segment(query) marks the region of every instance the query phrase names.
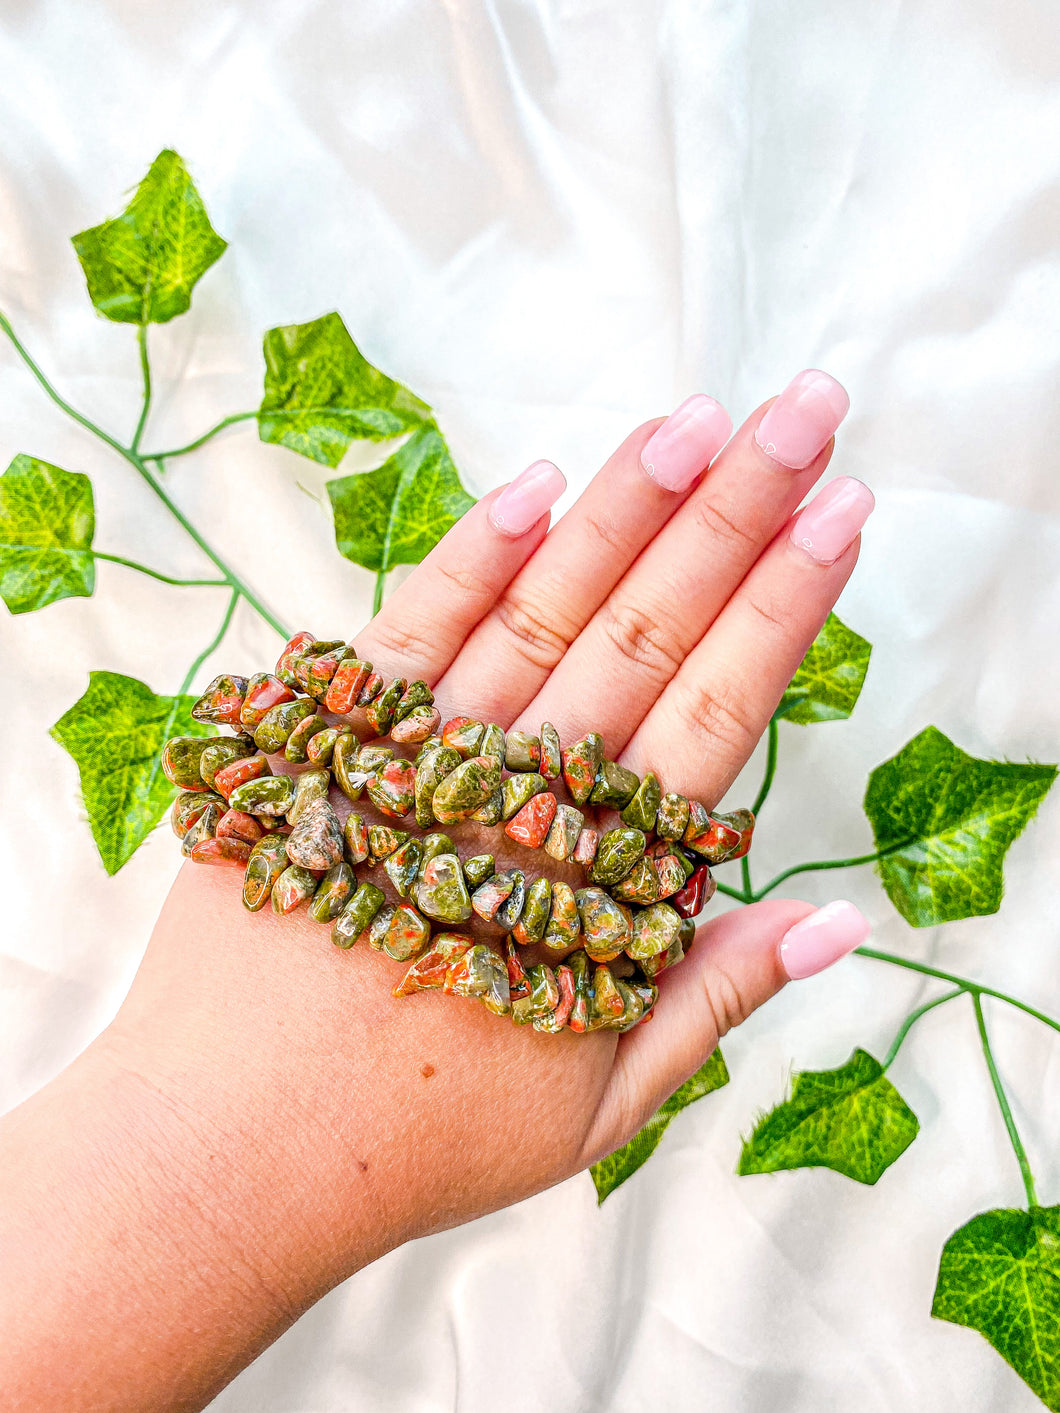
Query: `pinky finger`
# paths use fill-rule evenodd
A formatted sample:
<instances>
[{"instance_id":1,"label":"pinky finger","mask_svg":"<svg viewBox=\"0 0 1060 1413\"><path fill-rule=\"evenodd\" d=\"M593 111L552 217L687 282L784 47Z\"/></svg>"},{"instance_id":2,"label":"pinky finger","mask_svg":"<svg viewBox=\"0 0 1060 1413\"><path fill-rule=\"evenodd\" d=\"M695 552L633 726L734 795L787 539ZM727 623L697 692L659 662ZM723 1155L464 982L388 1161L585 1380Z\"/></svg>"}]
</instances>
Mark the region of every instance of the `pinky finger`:
<instances>
[{"instance_id":1,"label":"pinky finger","mask_svg":"<svg viewBox=\"0 0 1060 1413\"><path fill-rule=\"evenodd\" d=\"M630 1140L658 1108L711 1054L721 1038L779 991L789 980L806 978L835 963L867 939L871 926L855 906L843 900L820 908L795 900L771 900L725 913L700 928L689 956L674 972L662 975L655 1023L637 1027L619 1039L614 1064L582 1156L586 1166Z\"/></svg>"},{"instance_id":2,"label":"pinky finger","mask_svg":"<svg viewBox=\"0 0 1060 1413\"><path fill-rule=\"evenodd\" d=\"M433 685L448 668L462 644L546 537L550 510L567 485L561 472L550 462L538 460L506 486L485 496L453 525L357 637L358 655L369 658L385 673L398 673L410 679L420 677Z\"/></svg>"}]
</instances>

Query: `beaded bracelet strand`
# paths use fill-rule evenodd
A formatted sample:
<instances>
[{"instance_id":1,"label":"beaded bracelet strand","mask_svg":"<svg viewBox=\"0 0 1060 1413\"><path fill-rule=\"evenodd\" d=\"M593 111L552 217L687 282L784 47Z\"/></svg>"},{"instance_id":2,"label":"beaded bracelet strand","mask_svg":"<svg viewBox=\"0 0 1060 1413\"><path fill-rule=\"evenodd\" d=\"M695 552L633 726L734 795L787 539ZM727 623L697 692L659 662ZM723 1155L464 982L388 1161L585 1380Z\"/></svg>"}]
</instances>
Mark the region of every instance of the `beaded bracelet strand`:
<instances>
[{"instance_id":1,"label":"beaded bracelet strand","mask_svg":"<svg viewBox=\"0 0 1060 1413\"><path fill-rule=\"evenodd\" d=\"M716 889L708 864L741 857L750 846L754 820L749 810L721 816L678 794L664 794L653 772L641 778L604 756L600 734L590 732L565 750L549 722L535 736L458 716L442 725L432 692L423 681L385 680L348 643L316 640L306 631L287 642L273 673L216 677L193 708L193 719L236 729L235 737L173 738L162 749L162 770L181 789L171 819L185 853L197 862L245 865L243 901L254 912L270 903L282 915L306 902L314 920L332 924L332 941L346 949L360 939L410 966L393 995L431 989L480 998L490 1010L546 1032L628 1028L650 1017L657 993L654 977L682 959L695 934L692 920ZM499 825L515 841L586 868L589 886L581 889L542 876L528 883L522 869L497 872L490 853L462 860L451 838L438 831L419 839L391 825L369 825L354 811L342 827L328 797L332 780L352 803L365 792L382 815L399 820L413 812L420 829L463 821ZM442 930L467 921L473 914L504 929L505 958L465 933ZM602 833L585 825L584 803L620 811L623 825ZM339 717L361 710L374 737L362 743L349 723L329 724L316 705ZM400 901L392 906L381 889L357 876L360 865L383 868ZM563 956L557 965L524 965L519 949L539 944ZM290 764L309 766L298 775L272 775L267 755L281 752ZM387 736L397 744L418 746L413 763L378 742ZM562 805L549 785L561 777L575 804Z\"/></svg>"}]
</instances>

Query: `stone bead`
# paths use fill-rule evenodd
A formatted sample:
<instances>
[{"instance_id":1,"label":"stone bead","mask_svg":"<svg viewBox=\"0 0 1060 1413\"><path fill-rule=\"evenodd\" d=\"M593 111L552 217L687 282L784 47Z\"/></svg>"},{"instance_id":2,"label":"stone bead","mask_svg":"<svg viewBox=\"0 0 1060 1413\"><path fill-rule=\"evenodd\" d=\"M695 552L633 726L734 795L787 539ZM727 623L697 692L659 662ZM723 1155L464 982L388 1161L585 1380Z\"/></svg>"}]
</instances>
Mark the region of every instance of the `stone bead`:
<instances>
[{"instance_id":1,"label":"stone bead","mask_svg":"<svg viewBox=\"0 0 1060 1413\"><path fill-rule=\"evenodd\" d=\"M571 858L584 822L584 814L573 806L558 804L553 820L544 844L545 852L558 861L563 862Z\"/></svg>"},{"instance_id":2,"label":"stone bead","mask_svg":"<svg viewBox=\"0 0 1060 1413\"><path fill-rule=\"evenodd\" d=\"M477 754L488 756L494 756L503 764L505 756L506 744L505 734L502 728L495 723L491 723L486 726Z\"/></svg>"},{"instance_id":3,"label":"stone bead","mask_svg":"<svg viewBox=\"0 0 1060 1413\"><path fill-rule=\"evenodd\" d=\"M357 885L352 868L347 862L341 860L330 867L318 884L308 908L309 913L315 921L322 923L332 922L342 910Z\"/></svg>"},{"instance_id":4,"label":"stone bead","mask_svg":"<svg viewBox=\"0 0 1060 1413\"><path fill-rule=\"evenodd\" d=\"M679 932L679 940L681 943L686 956L696 939L696 926L693 920L689 918L682 918L681 926Z\"/></svg>"},{"instance_id":5,"label":"stone bead","mask_svg":"<svg viewBox=\"0 0 1060 1413\"><path fill-rule=\"evenodd\" d=\"M434 791L431 806L434 817L440 823L451 823L470 818L489 798L500 782L500 766L494 757L473 756L463 762L444 778Z\"/></svg>"},{"instance_id":6,"label":"stone bead","mask_svg":"<svg viewBox=\"0 0 1060 1413\"><path fill-rule=\"evenodd\" d=\"M575 896L581 922L584 950L593 961L605 961L617 956L627 947L630 935L630 923L628 913L600 887L588 887L576 891Z\"/></svg>"},{"instance_id":7,"label":"stone bead","mask_svg":"<svg viewBox=\"0 0 1060 1413\"><path fill-rule=\"evenodd\" d=\"M507 898L496 912L494 920L504 931L511 932L521 917L526 899L525 876L521 870L512 869L509 876L513 879L513 887Z\"/></svg>"},{"instance_id":8,"label":"stone bead","mask_svg":"<svg viewBox=\"0 0 1060 1413\"><path fill-rule=\"evenodd\" d=\"M214 775L214 788L228 799L238 786L250 780L257 779L271 774L271 768L267 759L263 754L233 761L217 770Z\"/></svg>"},{"instance_id":9,"label":"stone bead","mask_svg":"<svg viewBox=\"0 0 1060 1413\"><path fill-rule=\"evenodd\" d=\"M287 839L287 852L291 862L314 871L328 870L343 859L343 832L336 813L325 798L313 801L305 807Z\"/></svg>"},{"instance_id":10,"label":"stone bead","mask_svg":"<svg viewBox=\"0 0 1060 1413\"><path fill-rule=\"evenodd\" d=\"M293 911L314 894L317 884L317 877L304 867L290 863L273 884L270 896L273 909L277 914L284 915Z\"/></svg>"},{"instance_id":11,"label":"stone bead","mask_svg":"<svg viewBox=\"0 0 1060 1413\"><path fill-rule=\"evenodd\" d=\"M646 833L654 830L661 799L661 789L657 776L649 771L643 778L634 796L621 812L622 821L628 826L639 829Z\"/></svg>"},{"instance_id":12,"label":"stone bead","mask_svg":"<svg viewBox=\"0 0 1060 1413\"><path fill-rule=\"evenodd\" d=\"M218 794L211 791L184 791L179 794L174 802L170 816L173 830L178 838L183 839L188 830L201 816L210 804L215 804L221 812L227 808L226 801Z\"/></svg>"},{"instance_id":13,"label":"stone bead","mask_svg":"<svg viewBox=\"0 0 1060 1413\"><path fill-rule=\"evenodd\" d=\"M572 856L572 860L585 868L590 867L594 861L599 841L599 832L591 828L583 828L579 833Z\"/></svg>"},{"instance_id":14,"label":"stone bead","mask_svg":"<svg viewBox=\"0 0 1060 1413\"><path fill-rule=\"evenodd\" d=\"M224 674L214 678L191 709L191 717L199 722L239 726L241 708L249 685L246 678Z\"/></svg>"},{"instance_id":15,"label":"stone bead","mask_svg":"<svg viewBox=\"0 0 1060 1413\"><path fill-rule=\"evenodd\" d=\"M361 746L357 756L357 768L359 772L366 773L378 771L396 757L392 748L379 743L372 742Z\"/></svg>"},{"instance_id":16,"label":"stone bead","mask_svg":"<svg viewBox=\"0 0 1060 1413\"><path fill-rule=\"evenodd\" d=\"M368 857L369 849L367 825L362 816L352 811L347 817L344 826L344 840L347 859L353 866L365 861Z\"/></svg>"},{"instance_id":17,"label":"stone bead","mask_svg":"<svg viewBox=\"0 0 1060 1413\"><path fill-rule=\"evenodd\" d=\"M574 995L567 1026L576 1033L584 1033L587 1027L589 1003L592 986L591 970L589 960L584 950L578 950L566 958L565 964L570 970L573 980Z\"/></svg>"},{"instance_id":18,"label":"stone bead","mask_svg":"<svg viewBox=\"0 0 1060 1413\"><path fill-rule=\"evenodd\" d=\"M653 902L672 897L686 885L686 874L681 861L674 855L669 854L652 859L652 864L657 878L657 894Z\"/></svg>"},{"instance_id":19,"label":"stone bead","mask_svg":"<svg viewBox=\"0 0 1060 1413\"><path fill-rule=\"evenodd\" d=\"M510 838L530 848L539 848L545 841L557 809L557 801L555 795L547 791L533 797L506 825L505 832Z\"/></svg>"},{"instance_id":20,"label":"stone bead","mask_svg":"<svg viewBox=\"0 0 1060 1413\"><path fill-rule=\"evenodd\" d=\"M521 731L509 731L506 736L505 757L505 765L509 771L522 772L539 772L541 761L541 742L538 736Z\"/></svg>"},{"instance_id":21,"label":"stone bead","mask_svg":"<svg viewBox=\"0 0 1060 1413\"><path fill-rule=\"evenodd\" d=\"M509 986L506 967L501 958L486 944L476 943L448 966L443 988L447 994L481 999L486 1008L494 1014L507 1015L511 1010Z\"/></svg>"},{"instance_id":22,"label":"stone bead","mask_svg":"<svg viewBox=\"0 0 1060 1413\"><path fill-rule=\"evenodd\" d=\"M457 751L463 760L467 760L479 754L478 748L485 731L485 723L463 716L457 716L446 722L442 728L442 739L444 745Z\"/></svg>"},{"instance_id":23,"label":"stone bead","mask_svg":"<svg viewBox=\"0 0 1060 1413\"><path fill-rule=\"evenodd\" d=\"M464 861L462 865L465 877L470 887L477 888L495 873L495 863L494 856L489 854L480 854L472 857Z\"/></svg>"},{"instance_id":24,"label":"stone bead","mask_svg":"<svg viewBox=\"0 0 1060 1413\"><path fill-rule=\"evenodd\" d=\"M647 905L660 900L659 878L654 866L655 861L643 857L625 877L611 888L612 894L617 901Z\"/></svg>"},{"instance_id":25,"label":"stone bead","mask_svg":"<svg viewBox=\"0 0 1060 1413\"><path fill-rule=\"evenodd\" d=\"M268 902L273 887L276 881L289 865L286 850L286 841L284 836L266 835L252 848L246 867L243 884L243 904L249 911L256 912Z\"/></svg>"},{"instance_id":26,"label":"stone bead","mask_svg":"<svg viewBox=\"0 0 1060 1413\"><path fill-rule=\"evenodd\" d=\"M294 781L289 775L276 776L262 776L245 782L232 791L229 797L230 807L255 815L284 816L293 803L295 791Z\"/></svg>"},{"instance_id":27,"label":"stone bead","mask_svg":"<svg viewBox=\"0 0 1060 1413\"><path fill-rule=\"evenodd\" d=\"M529 997L530 989L526 972L519 953L512 938L508 936L505 940L505 957L509 983L509 994L512 1001Z\"/></svg>"},{"instance_id":28,"label":"stone bead","mask_svg":"<svg viewBox=\"0 0 1060 1413\"><path fill-rule=\"evenodd\" d=\"M244 840L232 837L214 837L200 839L192 848L190 855L193 862L201 864L216 865L237 864L243 867L248 860L252 845Z\"/></svg>"},{"instance_id":29,"label":"stone bead","mask_svg":"<svg viewBox=\"0 0 1060 1413\"><path fill-rule=\"evenodd\" d=\"M420 743L418 751L414 760L414 763L418 769L426 757L433 751L442 747L443 745L440 734L436 734L427 738L424 742Z\"/></svg>"},{"instance_id":30,"label":"stone bead","mask_svg":"<svg viewBox=\"0 0 1060 1413\"><path fill-rule=\"evenodd\" d=\"M327 710L337 715L347 715L355 709L360 694L372 672L372 664L352 656L340 661L328 685L323 704Z\"/></svg>"},{"instance_id":31,"label":"stone bead","mask_svg":"<svg viewBox=\"0 0 1060 1413\"><path fill-rule=\"evenodd\" d=\"M446 923L457 923L465 921L471 916L472 906L458 856L454 854L438 854L426 864L413 889L413 898L420 911L433 920Z\"/></svg>"},{"instance_id":32,"label":"stone bead","mask_svg":"<svg viewBox=\"0 0 1060 1413\"><path fill-rule=\"evenodd\" d=\"M687 798L679 794L671 792L662 795L656 817L655 830L660 839L671 840L681 840L689 823L689 804Z\"/></svg>"},{"instance_id":33,"label":"stone bead","mask_svg":"<svg viewBox=\"0 0 1060 1413\"><path fill-rule=\"evenodd\" d=\"M440 719L440 713L436 707L422 704L413 707L407 715L393 725L390 732L391 739L400 744L416 744L429 738L437 729Z\"/></svg>"},{"instance_id":34,"label":"stone bead","mask_svg":"<svg viewBox=\"0 0 1060 1413\"><path fill-rule=\"evenodd\" d=\"M663 971L679 963L684 958L684 949L679 937L667 949L652 956L641 960L640 965L642 970L649 979L653 979Z\"/></svg>"},{"instance_id":35,"label":"stone bead","mask_svg":"<svg viewBox=\"0 0 1060 1413\"><path fill-rule=\"evenodd\" d=\"M368 940L372 947L383 952L396 961L407 962L421 957L430 947L432 931L430 923L410 904L402 903L394 907L386 906L378 913L371 926Z\"/></svg>"},{"instance_id":36,"label":"stone bead","mask_svg":"<svg viewBox=\"0 0 1060 1413\"><path fill-rule=\"evenodd\" d=\"M554 1011L559 1001L559 988L555 973L547 963L539 963L529 968L527 974L531 990L529 1010L530 1018L535 1020L546 1017Z\"/></svg>"},{"instance_id":37,"label":"stone bead","mask_svg":"<svg viewBox=\"0 0 1060 1413\"><path fill-rule=\"evenodd\" d=\"M331 763L331 770L335 780L345 796L352 802L360 798L365 782L365 773L358 768L358 759L360 744L356 736L352 734L340 735L334 745Z\"/></svg>"},{"instance_id":38,"label":"stone bead","mask_svg":"<svg viewBox=\"0 0 1060 1413\"><path fill-rule=\"evenodd\" d=\"M591 793L603 758L603 740L599 733L590 732L561 753L561 761L563 777L568 790L576 805L585 805Z\"/></svg>"},{"instance_id":39,"label":"stone bead","mask_svg":"<svg viewBox=\"0 0 1060 1413\"><path fill-rule=\"evenodd\" d=\"M503 791L499 785L485 803L470 817L472 821L486 826L493 827L500 823L502 817L503 799Z\"/></svg>"},{"instance_id":40,"label":"stone bead","mask_svg":"<svg viewBox=\"0 0 1060 1413\"><path fill-rule=\"evenodd\" d=\"M562 962L555 970L559 991L559 1000L549 1023L534 1022L535 1029L547 1030L552 1034L567 1026L575 998L574 977L570 966Z\"/></svg>"},{"instance_id":41,"label":"stone bead","mask_svg":"<svg viewBox=\"0 0 1060 1413\"><path fill-rule=\"evenodd\" d=\"M370 866L374 866L387 859L399 849L411 838L408 832L383 825L369 825L368 830L368 859Z\"/></svg>"},{"instance_id":42,"label":"stone bead","mask_svg":"<svg viewBox=\"0 0 1060 1413\"><path fill-rule=\"evenodd\" d=\"M304 772L295 778L295 787L293 801L287 813L288 821L293 825L297 824L304 811L314 802L327 799L331 777L327 770L314 768Z\"/></svg>"},{"instance_id":43,"label":"stone bead","mask_svg":"<svg viewBox=\"0 0 1060 1413\"><path fill-rule=\"evenodd\" d=\"M498 911L511 894L515 883L513 875L509 873L495 873L490 878L478 886L472 896L471 901L474 912L486 921L494 921Z\"/></svg>"},{"instance_id":44,"label":"stone bead","mask_svg":"<svg viewBox=\"0 0 1060 1413\"><path fill-rule=\"evenodd\" d=\"M201 738L183 737L170 738L164 745L161 757L162 770L168 780L179 788L190 791L205 791L210 787L203 781L200 771L201 756L206 749L216 741L215 736Z\"/></svg>"},{"instance_id":45,"label":"stone bead","mask_svg":"<svg viewBox=\"0 0 1060 1413\"><path fill-rule=\"evenodd\" d=\"M556 729L549 721L541 725L540 738L540 773L550 780L558 778L561 774L562 766L560 738Z\"/></svg>"},{"instance_id":46,"label":"stone bead","mask_svg":"<svg viewBox=\"0 0 1060 1413\"><path fill-rule=\"evenodd\" d=\"M416 824L422 829L428 829L435 821L432 805L434 794L441 782L461 764L461 757L455 749L443 746L417 759L415 794Z\"/></svg>"},{"instance_id":47,"label":"stone bead","mask_svg":"<svg viewBox=\"0 0 1060 1413\"><path fill-rule=\"evenodd\" d=\"M284 674L291 675L294 658L299 655L315 641L314 635L306 630L295 634L285 645L278 658L275 671L278 678L282 681L286 680Z\"/></svg>"},{"instance_id":48,"label":"stone bead","mask_svg":"<svg viewBox=\"0 0 1060 1413\"><path fill-rule=\"evenodd\" d=\"M625 1011L625 1004L613 975L607 965L598 965L594 967L587 1030L610 1028L614 1022L621 1019Z\"/></svg>"},{"instance_id":49,"label":"stone bead","mask_svg":"<svg viewBox=\"0 0 1060 1413\"><path fill-rule=\"evenodd\" d=\"M392 680L389 684L364 710L368 724L374 734L381 737L387 735L393 724L395 712L407 685L406 679L398 677Z\"/></svg>"},{"instance_id":50,"label":"stone bead","mask_svg":"<svg viewBox=\"0 0 1060 1413\"><path fill-rule=\"evenodd\" d=\"M285 759L290 763L301 764L306 762L308 744L313 737L327 729L327 722L318 715L313 715L300 722L288 739L284 752Z\"/></svg>"},{"instance_id":51,"label":"stone bead","mask_svg":"<svg viewBox=\"0 0 1060 1413\"><path fill-rule=\"evenodd\" d=\"M670 904L661 902L645 908L636 914L633 921L632 937L626 949L628 956L639 961L667 950L678 937L682 917Z\"/></svg>"},{"instance_id":52,"label":"stone bead","mask_svg":"<svg viewBox=\"0 0 1060 1413\"><path fill-rule=\"evenodd\" d=\"M449 966L468 950L473 944L473 939L467 935L453 932L440 932L433 936L430 949L414 963L392 992L395 997L401 997L418 991L443 987Z\"/></svg>"},{"instance_id":53,"label":"stone bead","mask_svg":"<svg viewBox=\"0 0 1060 1413\"><path fill-rule=\"evenodd\" d=\"M365 680L357 697L356 706L360 708L366 708L380 695L384 687L384 679L380 673L372 671Z\"/></svg>"},{"instance_id":54,"label":"stone bead","mask_svg":"<svg viewBox=\"0 0 1060 1413\"><path fill-rule=\"evenodd\" d=\"M616 985L623 1002L623 1014L614 1028L621 1033L633 1028L643 1017L645 1008L638 991L631 985L622 979L616 978Z\"/></svg>"},{"instance_id":55,"label":"stone bead","mask_svg":"<svg viewBox=\"0 0 1060 1413\"><path fill-rule=\"evenodd\" d=\"M258 820L245 812L227 808L221 815L216 826L215 837L235 839L248 845L248 849L261 839L264 832Z\"/></svg>"},{"instance_id":56,"label":"stone bead","mask_svg":"<svg viewBox=\"0 0 1060 1413\"><path fill-rule=\"evenodd\" d=\"M516 942L524 946L535 945L542 940L550 917L552 893L552 886L550 880L544 877L539 877L527 888L523 911L518 921L513 925L512 934Z\"/></svg>"},{"instance_id":57,"label":"stone bead","mask_svg":"<svg viewBox=\"0 0 1060 1413\"><path fill-rule=\"evenodd\" d=\"M317 702L323 704L336 671L347 651L344 643L336 647L315 656L310 660L307 668L305 685L308 692Z\"/></svg>"},{"instance_id":58,"label":"stone bead","mask_svg":"<svg viewBox=\"0 0 1060 1413\"><path fill-rule=\"evenodd\" d=\"M601 835L595 857L588 873L589 881L606 886L615 884L625 877L642 857L647 843L644 833L640 829L623 827L609 830Z\"/></svg>"},{"instance_id":59,"label":"stone bead","mask_svg":"<svg viewBox=\"0 0 1060 1413\"><path fill-rule=\"evenodd\" d=\"M573 946L581 931L581 924L576 897L573 889L564 881L556 881L551 886L551 909L543 940L546 946L555 950L563 950Z\"/></svg>"},{"instance_id":60,"label":"stone bead","mask_svg":"<svg viewBox=\"0 0 1060 1413\"><path fill-rule=\"evenodd\" d=\"M697 916L716 891L717 884L707 864L702 864L694 870L682 887L671 896L671 904L681 917L689 919Z\"/></svg>"},{"instance_id":61,"label":"stone bead","mask_svg":"<svg viewBox=\"0 0 1060 1413\"><path fill-rule=\"evenodd\" d=\"M315 703L311 698L301 697L288 702L278 704L267 711L254 730L254 742L259 749L267 753L279 752L284 748L290 735L301 721L315 714Z\"/></svg>"},{"instance_id":62,"label":"stone bead","mask_svg":"<svg viewBox=\"0 0 1060 1413\"><path fill-rule=\"evenodd\" d=\"M200 755L199 764L200 777L205 784L212 789L216 789L215 780L217 772L225 766L235 761L252 758L256 753L253 741L246 737L235 738L225 737L216 739L206 746Z\"/></svg>"},{"instance_id":63,"label":"stone bead","mask_svg":"<svg viewBox=\"0 0 1060 1413\"><path fill-rule=\"evenodd\" d=\"M424 836L422 843L423 852L420 869L421 877L423 869L430 860L441 854L454 854L458 852L456 846L450 836L442 832L431 832Z\"/></svg>"},{"instance_id":64,"label":"stone bead","mask_svg":"<svg viewBox=\"0 0 1060 1413\"><path fill-rule=\"evenodd\" d=\"M385 901L385 894L372 884L367 882L361 884L347 901L343 909L335 920L332 931L331 940L337 946L345 949L351 947L370 925Z\"/></svg>"},{"instance_id":65,"label":"stone bead","mask_svg":"<svg viewBox=\"0 0 1060 1413\"><path fill-rule=\"evenodd\" d=\"M400 897L407 898L420 870L423 852L422 844L417 840L410 838L385 860L384 869L394 888Z\"/></svg>"},{"instance_id":66,"label":"stone bead","mask_svg":"<svg viewBox=\"0 0 1060 1413\"><path fill-rule=\"evenodd\" d=\"M394 713L394 724L399 723L407 718L412 711L422 706L430 708L434 702L434 694L422 679L416 679L408 684L401 696Z\"/></svg>"},{"instance_id":67,"label":"stone bead","mask_svg":"<svg viewBox=\"0 0 1060 1413\"><path fill-rule=\"evenodd\" d=\"M328 727L324 730L313 735L307 743L306 752L307 761L317 766L326 766L330 765L333 755L334 748L340 736L351 734L348 726L343 725L339 727Z\"/></svg>"},{"instance_id":68,"label":"stone bead","mask_svg":"<svg viewBox=\"0 0 1060 1413\"><path fill-rule=\"evenodd\" d=\"M592 804L621 810L626 806L636 793L641 783L635 773L610 760L603 760L589 798Z\"/></svg>"},{"instance_id":69,"label":"stone bead","mask_svg":"<svg viewBox=\"0 0 1060 1413\"><path fill-rule=\"evenodd\" d=\"M541 774L534 772L511 775L503 782L501 819L510 820L536 795L547 791L547 783Z\"/></svg>"},{"instance_id":70,"label":"stone bead","mask_svg":"<svg viewBox=\"0 0 1060 1413\"><path fill-rule=\"evenodd\" d=\"M294 692L271 673L255 673L247 684L246 696L239 710L239 724L246 731L252 732L266 712L275 706L294 701Z\"/></svg>"},{"instance_id":71,"label":"stone bead","mask_svg":"<svg viewBox=\"0 0 1060 1413\"><path fill-rule=\"evenodd\" d=\"M367 783L367 793L373 804L385 815L395 818L402 818L413 810L415 799L416 772L410 762L400 760L390 760Z\"/></svg>"}]
</instances>

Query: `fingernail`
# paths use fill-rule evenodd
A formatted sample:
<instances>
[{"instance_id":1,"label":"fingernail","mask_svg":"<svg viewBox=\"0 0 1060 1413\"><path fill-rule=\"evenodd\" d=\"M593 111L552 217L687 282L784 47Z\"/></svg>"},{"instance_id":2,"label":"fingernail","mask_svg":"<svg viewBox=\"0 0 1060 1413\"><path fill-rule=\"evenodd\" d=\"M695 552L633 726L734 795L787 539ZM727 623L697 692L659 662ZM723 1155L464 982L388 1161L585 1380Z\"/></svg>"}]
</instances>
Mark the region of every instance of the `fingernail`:
<instances>
[{"instance_id":1,"label":"fingernail","mask_svg":"<svg viewBox=\"0 0 1060 1413\"><path fill-rule=\"evenodd\" d=\"M849 397L840 383L822 370L808 369L799 373L779 395L762 418L755 433L755 439L761 449L779 463L790 469L801 469L809 465L822 450L845 417L849 408Z\"/></svg>"},{"instance_id":2,"label":"fingernail","mask_svg":"<svg viewBox=\"0 0 1060 1413\"><path fill-rule=\"evenodd\" d=\"M732 422L726 410L715 399L698 393L686 399L655 432L642 450L641 463L645 473L664 489L676 492L685 491L706 468L728 440L732 431Z\"/></svg>"},{"instance_id":3,"label":"fingernail","mask_svg":"<svg viewBox=\"0 0 1060 1413\"><path fill-rule=\"evenodd\" d=\"M794 980L807 978L829 967L867 940L872 927L864 916L850 901L839 900L822 907L789 929L780 943L780 957L787 975Z\"/></svg>"},{"instance_id":4,"label":"fingernail","mask_svg":"<svg viewBox=\"0 0 1060 1413\"><path fill-rule=\"evenodd\" d=\"M514 538L526 533L555 503L566 488L565 477L554 464L544 459L533 463L516 477L499 495L490 509L489 518L493 526L503 534Z\"/></svg>"},{"instance_id":5,"label":"fingernail","mask_svg":"<svg viewBox=\"0 0 1060 1413\"><path fill-rule=\"evenodd\" d=\"M875 502L873 494L865 484L852 477L839 477L828 484L800 513L790 532L790 541L821 565L830 565L837 561L854 540L874 508Z\"/></svg>"}]
</instances>

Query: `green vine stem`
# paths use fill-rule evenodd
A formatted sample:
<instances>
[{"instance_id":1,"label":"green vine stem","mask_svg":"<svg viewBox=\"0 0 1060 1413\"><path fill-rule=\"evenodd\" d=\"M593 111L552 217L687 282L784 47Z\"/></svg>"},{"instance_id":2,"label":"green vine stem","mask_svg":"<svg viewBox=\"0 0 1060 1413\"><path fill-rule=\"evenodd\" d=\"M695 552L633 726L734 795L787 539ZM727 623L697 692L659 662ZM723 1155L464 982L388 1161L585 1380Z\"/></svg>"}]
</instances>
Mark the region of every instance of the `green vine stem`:
<instances>
[{"instance_id":1,"label":"green vine stem","mask_svg":"<svg viewBox=\"0 0 1060 1413\"><path fill-rule=\"evenodd\" d=\"M973 990L972 999L983 1052L994 1090L1022 1176L1029 1209L1034 1210L1038 1205L1034 1181L1025 1149L1015 1124L1014 1118L996 1065L985 1024L980 995Z\"/></svg>"},{"instance_id":2,"label":"green vine stem","mask_svg":"<svg viewBox=\"0 0 1060 1413\"><path fill-rule=\"evenodd\" d=\"M932 1010L966 993L964 987L958 987L917 1007L903 1021L882 1064L882 1069L885 1073L895 1059L908 1033L920 1018Z\"/></svg>"},{"instance_id":3,"label":"green vine stem","mask_svg":"<svg viewBox=\"0 0 1060 1413\"><path fill-rule=\"evenodd\" d=\"M151 374L147 342L147 325L142 323L137 326L137 334L144 388L143 401L140 416L129 449L134 453L138 452L140 442L146 425L151 403L152 389Z\"/></svg>"},{"instance_id":4,"label":"green vine stem","mask_svg":"<svg viewBox=\"0 0 1060 1413\"><path fill-rule=\"evenodd\" d=\"M113 449L134 468L174 518L221 573L224 582L285 640L291 634L200 533L167 494L136 449L134 443L127 446L72 407L57 391L18 338L5 314L0 313L0 327L47 396L73 420ZM137 436L142 430L150 400L150 376L145 335L140 343L145 379L144 407Z\"/></svg>"},{"instance_id":5,"label":"green vine stem","mask_svg":"<svg viewBox=\"0 0 1060 1413\"><path fill-rule=\"evenodd\" d=\"M133 560L125 557L93 550L91 552L95 559L122 565L167 584L182 587L205 586L217 587L229 585L229 579L184 579L171 577Z\"/></svg>"},{"instance_id":6,"label":"green vine stem","mask_svg":"<svg viewBox=\"0 0 1060 1413\"><path fill-rule=\"evenodd\" d=\"M373 601L372 616L375 617L379 612L382 606L386 579L388 571L381 570L377 572Z\"/></svg>"},{"instance_id":7,"label":"green vine stem","mask_svg":"<svg viewBox=\"0 0 1060 1413\"><path fill-rule=\"evenodd\" d=\"M143 453L143 460L150 462L160 462L193 452L231 425L258 418L260 411L255 410L228 415L206 432L191 442L179 448L159 452Z\"/></svg>"},{"instance_id":8,"label":"green vine stem","mask_svg":"<svg viewBox=\"0 0 1060 1413\"><path fill-rule=\"evenodd\" d=\"M199 669L206 660L216 649L224 638L232 619L236 607L241 597L239 590L233 587L225 614L216 635L190 666L177 695L182 696L187 692Z\"/></svg>"}]
</instances>

